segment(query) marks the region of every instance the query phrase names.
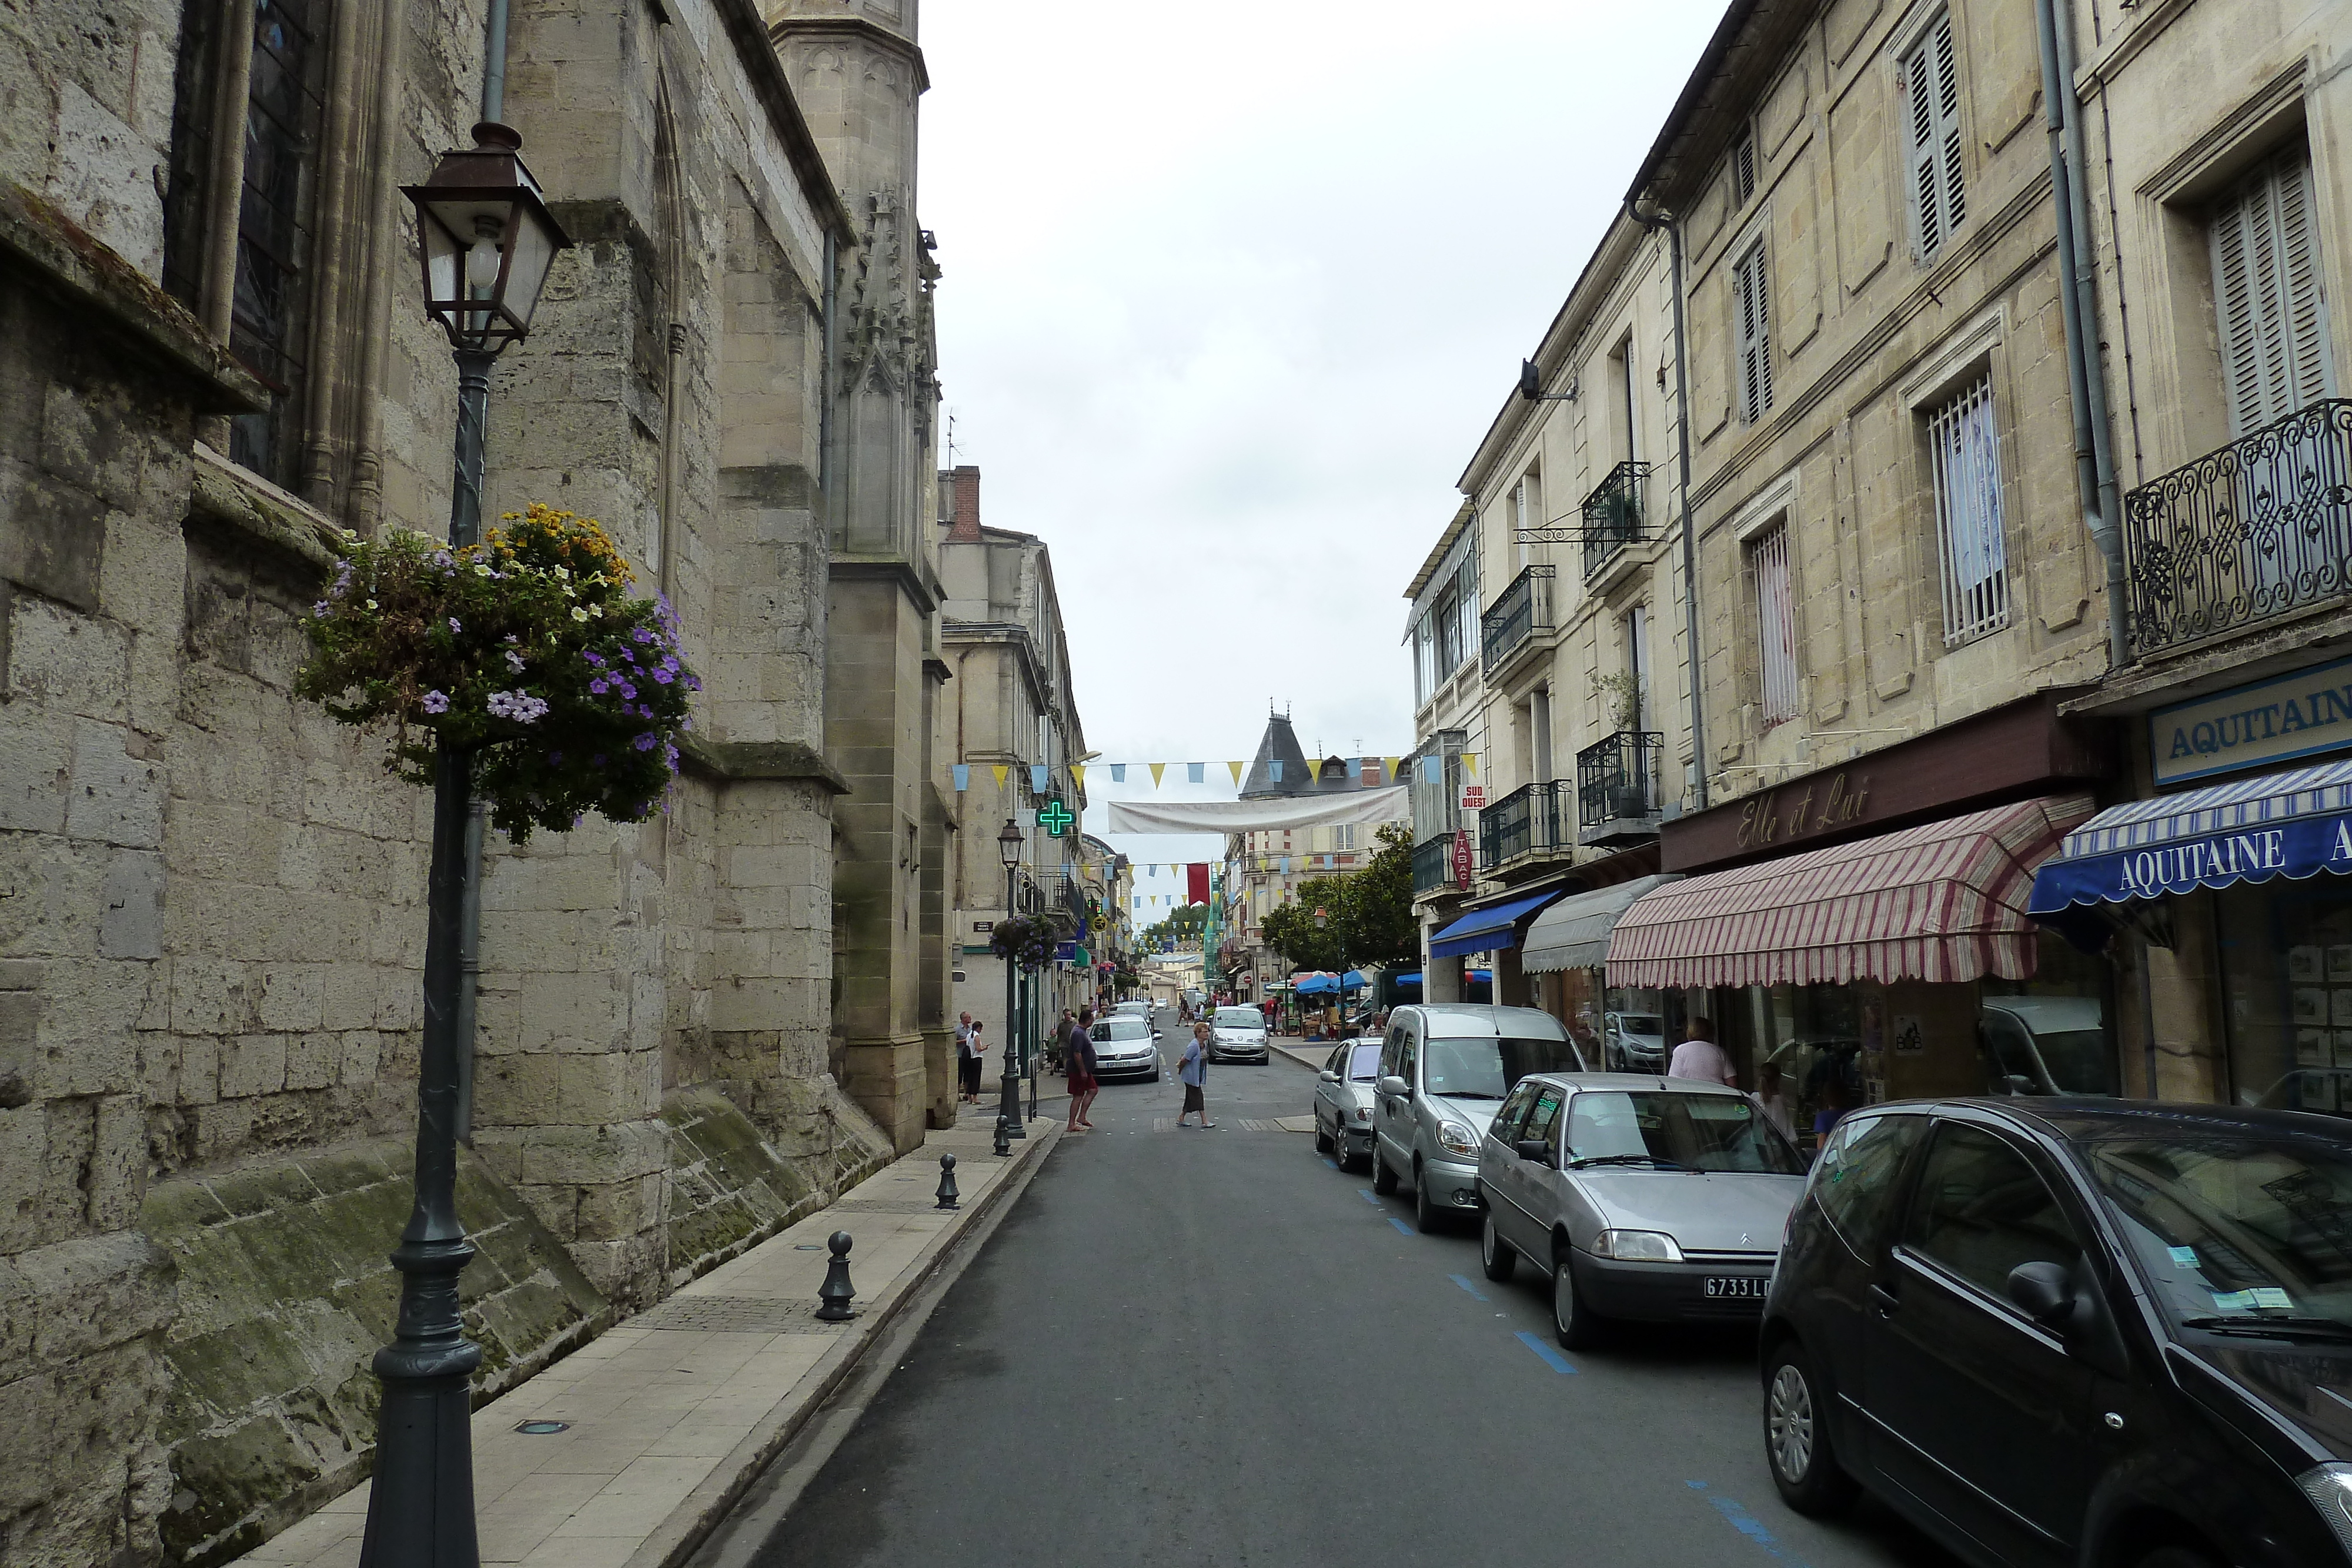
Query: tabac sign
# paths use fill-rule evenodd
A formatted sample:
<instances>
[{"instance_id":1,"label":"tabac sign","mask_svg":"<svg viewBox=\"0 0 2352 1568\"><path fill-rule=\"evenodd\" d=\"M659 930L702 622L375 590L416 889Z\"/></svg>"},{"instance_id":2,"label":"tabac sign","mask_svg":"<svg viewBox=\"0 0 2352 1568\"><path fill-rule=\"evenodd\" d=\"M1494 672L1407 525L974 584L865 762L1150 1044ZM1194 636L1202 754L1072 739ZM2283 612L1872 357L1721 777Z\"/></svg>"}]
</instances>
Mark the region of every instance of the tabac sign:
<instances>
[{"instance_id":1,"label":"tabac sign","mask_svg":"<svg viewBox=\"0 0 2352 1568\"><path fill-rule=\"evenodd\" d=\"M2164 787L2352 747L2352 659L2345 659L2158 709L2149 714L2149 745L2155 783Z\"/></svg>"}]
</instances>

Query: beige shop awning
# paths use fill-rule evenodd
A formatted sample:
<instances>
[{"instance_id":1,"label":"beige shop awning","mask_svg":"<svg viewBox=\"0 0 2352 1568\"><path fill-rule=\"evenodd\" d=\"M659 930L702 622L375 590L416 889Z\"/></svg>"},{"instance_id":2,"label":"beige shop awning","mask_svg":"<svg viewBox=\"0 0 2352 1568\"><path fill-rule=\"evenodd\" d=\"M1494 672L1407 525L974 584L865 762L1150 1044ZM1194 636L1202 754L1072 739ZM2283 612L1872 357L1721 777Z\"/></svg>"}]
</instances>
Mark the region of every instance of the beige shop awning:
<instances>
[{"instance_id":1,"label":"beige shop awning","mask_svg":"<svg viewBox=\"0 0 2352 1568\"><path fill-rule=\"evenodd\" d=\"M1580 967L1601 967L1606 963L1610 937L1620 917L1635 902L1654 888L1681 880L1677 873L1654 874L1597 889L1565 899L1542 912L1532 925L1524 942L1521 967L1524 972L1549 972Z\"/></svg>"}]
</instances>

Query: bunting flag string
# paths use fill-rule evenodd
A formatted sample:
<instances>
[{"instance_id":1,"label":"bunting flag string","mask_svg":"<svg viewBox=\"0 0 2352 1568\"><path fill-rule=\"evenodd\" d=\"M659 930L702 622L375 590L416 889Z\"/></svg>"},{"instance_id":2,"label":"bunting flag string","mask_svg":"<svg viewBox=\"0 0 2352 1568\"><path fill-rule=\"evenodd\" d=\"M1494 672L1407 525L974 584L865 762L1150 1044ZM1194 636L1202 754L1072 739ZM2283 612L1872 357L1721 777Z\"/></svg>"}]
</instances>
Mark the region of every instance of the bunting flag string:
<instances>
[{"instance_id":1,"label":"bunting flag string","mask_svg":"<svg viewBox=\"0 0 2352 1568\"><path fill-rule=\"evenodd\" d=\"M1442 783L1445 772L1441 757L1364 756L1349 759L1351 776L1360 787L1374 788L1407 782L1407 768L1417 760L1423 783ZM1017 768L1026 768L1030 789L1040 796L1050 793L1054 768L1046 764L988 763L989 771L1001 789ZM1206 783L1209 762L1190 761L1182 763L1150 762L1142 765L1150 770L1153 789L1161 788L1168 768L1181 766L1188 784ZM1125 784L1130 763L1066 764L1068 773L1077 789L1084 789L1089 770L1107 768L1113 784ZM1465 778L1480 778L1481 754L1466 751L1457 754ZM954 789L959 794L970 789L971 764L951 764ZM1223 763L1236 788L1243 783L1252 763L1226 758ZM1286 782L1286 764L1280 758L1265 759L1267 780L1276 785ZM1307 781L1311 782L1316 765L1310 758Z\"/></svg>"}]
</instances>

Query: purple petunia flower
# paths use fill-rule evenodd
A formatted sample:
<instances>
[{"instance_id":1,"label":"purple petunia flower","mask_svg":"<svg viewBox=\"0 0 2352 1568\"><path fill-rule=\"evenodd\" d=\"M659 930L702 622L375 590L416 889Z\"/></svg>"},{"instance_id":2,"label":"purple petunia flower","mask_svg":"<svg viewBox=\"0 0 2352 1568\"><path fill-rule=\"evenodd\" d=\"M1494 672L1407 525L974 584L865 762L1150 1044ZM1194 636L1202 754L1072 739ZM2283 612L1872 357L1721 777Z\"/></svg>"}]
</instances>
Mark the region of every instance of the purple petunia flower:
<instances>
[{"instance_id":1,"label":"purple petunia flower","mask_svg":"<svg viewBox=\"0 0 2352 1568\"><path fill-rule=\"evenodd\" d=\"M423 696L421 706L427 714L436 715L446 713L450 706L450 698L438 689L427 691Z\"/></svg>"},{"instance_id":2,"label":"purple petunia flower","mask_svg":"<svg viewBox=\"0 0 2352 1568\"><path fill-rule=\"evenodd\" d=\"M525 662L521 655L511 648L505 652L506 660L511 671L520 673L525 667Z\"/></svg>"},{"instance_id":3,"label":"purple petunia flower","mask_svg":"<svg viewBox=\"0 0 2352 1568\"><path fill-rule=\"evenodd\" d=\"M603 666L605 662L602 656L593 651L583 651L582 655L584 662L595 666Z\"/></svg>"},{"instance_id":4,"label":"purple petunia flower","mask_svg":"<svg viewBox=\"0 0 2352 1568\"><path fill-rule=\"evenodd\" d=\"M671 684L676 678L672 671L667 668L661 668L652 672L653 678L658 683L666 685Z\"/></svg>"},{"instance_id":5,"label":"purple petunia flower","mask_svg":"<svg viewBox=\"0 0 2352 1568\"><path fill-rule=\"evenodd\" d=\"M618 682L620 690L625 698L633 700L637 696L636 689L633 683L625 680Z\"/></svg>"},{"instance_id":6,"label":"purple petunia flower","mask_svg":"<svg viewBox=\"0 0 2352 1568\"><path fill-rule=\"evenodd\" d=\"M641 732L632 742L634 748L641 752L652 750L656 743L656 737L653 732Z\"/></svg>"},{"instance_id":7,"label":"purple petunia flower","mask_svg":"<svg viewBox=\"0 0 2352 1568\"><path fill-rule=\"evenodd\" d=\"M702 687L698 678L689 674L685 677L688 691L699 691Z\"/></svg>"},{"instance_id":8,"label":"purple petunia flower","mask_svg":"<svg viewBox=\"0 0 2352 1568\"><path fill-rule=\"evenodd\" d=\"M591 760L591 766L600 768L605 766L607 759L605 754L593 754Z\"/></svg>"},{"instance_id":9,"label":"purple petunia flower","mask_svg":"<svg viewBox=\"0 0 2352 1568\"><path fill-rule=\"evenodd\" d=\"M645 628L641 626L632 630L631 640L639 643L649 643L655 640L653 634Z\"/></svg>"},{"instance_id":10,"label":"purple petunia flower","mask_svg":"<svg viewBox=\"0 0 2352 1568\"><path fill-rule=\"evenodd\" d=\"M609 684L604 676L598 676L589 683L589 691L594 695L603 695L607 691Z\"/></svg>"},{"instance_id":11,"label":"purple petunia flower","mask_svg":"<svg viewBox=\"0 0 2352 1568\"><path fill-rule=\"evenodd\" d=\"M330 606L327 601L322 600L314 603L313 610L314 616L320 618L326 617L330 610Z\"/></svg>"}]
</instances>

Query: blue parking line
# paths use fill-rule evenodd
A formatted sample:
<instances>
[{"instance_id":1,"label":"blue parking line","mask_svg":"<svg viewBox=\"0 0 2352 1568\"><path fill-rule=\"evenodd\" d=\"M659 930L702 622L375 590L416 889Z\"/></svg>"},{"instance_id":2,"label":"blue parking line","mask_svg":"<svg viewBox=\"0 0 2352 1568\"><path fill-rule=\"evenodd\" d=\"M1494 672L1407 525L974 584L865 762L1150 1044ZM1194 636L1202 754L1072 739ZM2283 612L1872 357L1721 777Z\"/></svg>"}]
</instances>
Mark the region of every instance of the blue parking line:
<instances>
[{"instance_id":1,"label":"blue parking line","mask_svg":"<svg viewBox=\"0 0 2352 1568\"><path fill-rule=\"evenodd\" d=\"M1520 1331L1516 1337L1532 1350L1557 1373L1567 1375L1578 1375L1579 1369L1534 1332Z\"/></svg>"},{"instance_id":2,"label":"blue parking line","mask_svg":"<svg viewBox=\"0 0 2352 1568\"><path fill-rule=\"evenodd\" d=\"M1713 1492L1705 1481L1688 1479L1685 1484L1692 1490L1708 1493L1706 1500L1728 1522L1773 1558L1794 1564L1799 1568L1811 1568L1804 1560L1782 1549L1782 1545L1758 1519L1738 1501L1723 1494Z\"/></svg>"},{"instance_id":3,"label":"blue parking line","mask_svg":"<svg viewBox=\"0 0 2352 1568\"><path fill-rule=\"evenodd\" d=\"M1389 1220L1401 1233L1410 1236L1415 1234L1413 1228L1401 1218L1391 1216Z\"/></svg>"},{"instance_id":4,"label":"blue parking line","mask_svg":"<svg viewBox=\"0 0 2352 1568\"><path fill-rule=\"evenodd\" d=\"M1488 1300L1466 1277L1459 1274L1453 1274L1448 1276L1450 1280L1477 1301L1484 1302Z\"/></svg>"},{"instance_id":5,"label":"blue parking line","mask_svg":"<svg viewBox=\"0 0 2352 1568\"><path fill-rule=\"evenodd\" d=\"M1360 1196L1377 1207L1379 1203L1379 1198L1370 1188L1358 1189Z\"/></svg>"},{"instance_id":6,"label":"blue parking line","mask_svg":"<svg viewBox=\"0 0 2352 1568\"><path fill-rule=\"evenodd\" d=\"M1338 1163L1334 1160L1327 1156L1323 1158L1323 1162L1330 1168L1336 1170L1339 1168Z\"/></svg>"}]
</instances>

